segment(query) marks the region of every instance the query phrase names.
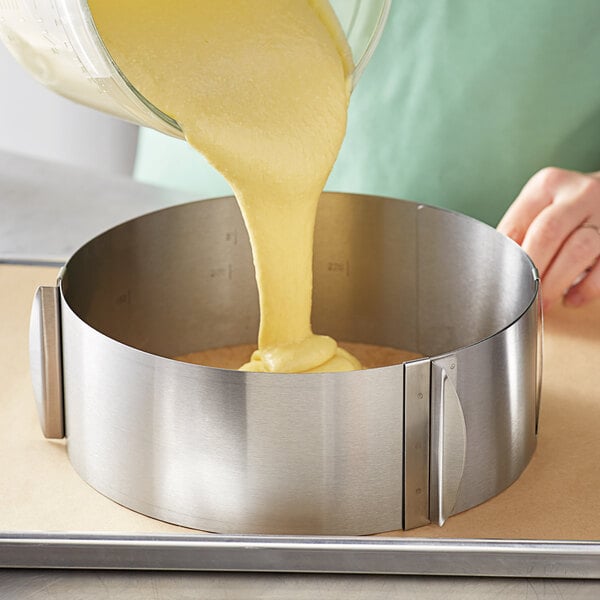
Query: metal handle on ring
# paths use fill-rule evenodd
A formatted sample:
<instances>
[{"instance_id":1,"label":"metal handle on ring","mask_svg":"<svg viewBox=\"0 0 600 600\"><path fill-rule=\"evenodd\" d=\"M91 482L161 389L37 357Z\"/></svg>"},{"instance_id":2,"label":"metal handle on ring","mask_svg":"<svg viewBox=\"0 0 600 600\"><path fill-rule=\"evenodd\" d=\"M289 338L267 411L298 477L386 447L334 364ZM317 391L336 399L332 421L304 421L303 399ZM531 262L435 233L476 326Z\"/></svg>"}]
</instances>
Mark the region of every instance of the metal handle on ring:
<instances>
[{"instance_id":1,"label":"metal handle on ring","mask_svg":"<svg viewBox=\"0 0 600 600\"><path fill-rule=\"evenodd\" d=\"M441 527L454 510L465 466L466 446L467 438L465 418L456 389L457 360L454 355L444 358L432 361L431 445L431 459L430 516L432 522L437 522Z\"/></svg>"},{"instance_id":2,"label":"metal handle on ring","mask_svg":"<svg viewBox=\"0 0 600 600\"><path fill-rule=\"evenodd\" d=\"M60 439L65 436L61 349L61 334L59 305L59 291L57 286L39 286L35 294L31 314L29 338L30 360L30 369L40 424L44 437L51 439Z\"/></svg>"}]
</instances>

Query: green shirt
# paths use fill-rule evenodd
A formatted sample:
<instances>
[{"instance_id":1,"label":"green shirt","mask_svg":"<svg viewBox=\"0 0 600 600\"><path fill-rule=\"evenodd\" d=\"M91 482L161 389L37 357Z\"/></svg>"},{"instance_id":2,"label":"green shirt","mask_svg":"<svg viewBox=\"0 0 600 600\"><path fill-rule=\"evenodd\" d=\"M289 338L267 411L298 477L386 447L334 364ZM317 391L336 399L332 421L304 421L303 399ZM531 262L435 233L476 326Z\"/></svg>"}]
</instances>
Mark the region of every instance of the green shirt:
<instances>
[{"instance_id":1,"label":"green shirt","mask_svg":"<svg viewBox=\"0 0 600 600\"><path fill-rule=\"evenodd\" d=\"M600 170L600 0L393 0L390 16L377 51L352 96L346 138L326 189L392 196L442 206L463 212L495 225L530 176L545 165L585 171ZM140 180L191 190L201 198L231 193L221 176L184 143L145 129L141 132L136 174Z\"/></svg>"}]
</instances>

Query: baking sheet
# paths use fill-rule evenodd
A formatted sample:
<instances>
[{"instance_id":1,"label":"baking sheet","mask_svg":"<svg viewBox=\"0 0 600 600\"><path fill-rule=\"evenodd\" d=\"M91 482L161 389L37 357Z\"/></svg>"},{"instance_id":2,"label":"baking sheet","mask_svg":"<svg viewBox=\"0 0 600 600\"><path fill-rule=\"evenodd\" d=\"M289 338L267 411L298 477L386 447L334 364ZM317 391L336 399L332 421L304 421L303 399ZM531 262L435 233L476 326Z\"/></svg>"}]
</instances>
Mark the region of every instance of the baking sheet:
<instances>
[{"instance_id":1,"label":"baking sheet","mask_svg":"<svg viewBox=\"0 0 600 600\"><path fill-rule=\"evenodd\" d=\"M406 532L392 532L369 538L300 538L202 535L140 515L103 497L78 478L68 462L65 441L46 441L40 433L28 371L28 325L31 302L36 285L53 285L57 269L0 264L0 384L0 532L0 566L68 566L103 567L120 555L123 567L152 568L240 568L253 562L252 570L300 570L313 564L312 551L321 554L320 570L347 572L348 566L369 565L367 572L378 572L374 556L396 556L379 562L382 572L430 573L432 563L440 574L518 574L529 569L528 576L600 576L600 467L600 387L597 374L600 367L600 302L579 310L560 308L546 316L544 379L538 448L530 465L515 484L492 500L448 520L443 528L432 525ZM254 549L252 562L233 560L234 550L245 554L242 549ZM174 566L173 558L187 556L184 547L198 560ZM414 552L434 561L422 560L421 570L415 570ZM58 553L55 559L41 549L52 545ZM207 560L209 545L221 561ZM38 564L43 557L62 564ZM325 553L324 543L333 544Z\"/></svg>"}]
</instances>

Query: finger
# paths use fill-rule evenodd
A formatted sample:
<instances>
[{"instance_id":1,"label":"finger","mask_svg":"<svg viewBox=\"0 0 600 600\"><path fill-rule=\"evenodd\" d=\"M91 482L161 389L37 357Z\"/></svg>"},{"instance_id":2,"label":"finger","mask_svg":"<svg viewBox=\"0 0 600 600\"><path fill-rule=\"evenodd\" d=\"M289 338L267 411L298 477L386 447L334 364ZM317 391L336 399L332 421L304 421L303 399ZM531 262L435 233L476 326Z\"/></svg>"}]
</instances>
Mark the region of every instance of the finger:
<instances>
[{"instance_id":1,"label":"finger","mask_svg":"<svg viewBox=\"0 0 600 600\"><path fill-rule=\"evenodd\" d=\"M575 307L581 306L592 300L600 297L600 261L597 261L595 265L580 282L572 287L565 296L564 300L565 304Z\"/></svg>"},{"instance_id":2,"label":"finger","mask_svg":"<svg viewBox=\"0 0 600 600\"><path fill-rule=\"evenodd\" d=\"M542 278L542 294L544 305L547 308L561 298L587 268L595 264L600 254L600 237L597 231L591 228L581 227L573 232L564 243L560 251L548 268L546 273Z\"/></svg>"},{"instance_id":3,"label":"finger","mask_svg":"<svg viewBox=\"0 0 600 600\"><path fill-rule=\"evenodd\" d=\"M534 220L527 231L521 245L533 261L543 278L550 264L573 233L580 228L583 223L589 220L599 220L594 213L599 211L600 183L593 181L599 190L589 193L589 184L580 187L577 194L572 190L561 190L555 202L543 210ZM588 182L593 180L587 178ZM583 237L594 237L587 235Z\"/></svg>"},{"instance_id":4,"label":"finger","mask_svg":"<svg viewBox=\"0 0 600 600\"><path fill-rule=\"evenodd\" d=\"M577 179L581 175L575 172L549 167L539 171L527 182L496 228L519 244L523 242L526 233L532 223L539 213L554 202L557 191L563 186Z\"/></svg>"}]
</instances>

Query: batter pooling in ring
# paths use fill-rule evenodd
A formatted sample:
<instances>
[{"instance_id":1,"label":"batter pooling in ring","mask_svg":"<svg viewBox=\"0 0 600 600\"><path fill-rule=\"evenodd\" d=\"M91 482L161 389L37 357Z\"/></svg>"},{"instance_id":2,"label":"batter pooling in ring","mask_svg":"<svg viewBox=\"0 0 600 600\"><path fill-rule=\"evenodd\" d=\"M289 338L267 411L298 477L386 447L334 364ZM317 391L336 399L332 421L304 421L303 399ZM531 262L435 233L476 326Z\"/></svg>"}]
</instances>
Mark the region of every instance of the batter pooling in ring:
<instances>
[{"instance_id":1,"label":"batter pooling in ring","mask_svg":"<svg viewBox=\"0 0 600 600\"><path fill-rule=\"evenodd\" d=\"M260 324L257 350L242 370L274 372L346 371L361 368L359 362L329 337L312 333L311 325L313 233L318 201L344 137L353 65L349 47L327 0L172 0L89 0L89 5L98 31L118 67L141 94L180 125L188 142L221 172L233 188L250 237L260 300Z\"/></svg>"}]
</instances>

